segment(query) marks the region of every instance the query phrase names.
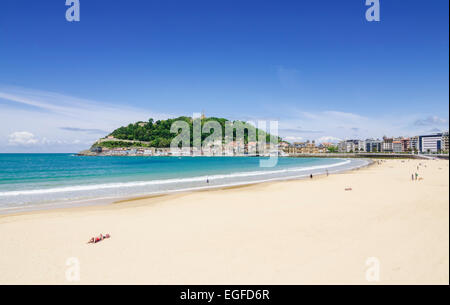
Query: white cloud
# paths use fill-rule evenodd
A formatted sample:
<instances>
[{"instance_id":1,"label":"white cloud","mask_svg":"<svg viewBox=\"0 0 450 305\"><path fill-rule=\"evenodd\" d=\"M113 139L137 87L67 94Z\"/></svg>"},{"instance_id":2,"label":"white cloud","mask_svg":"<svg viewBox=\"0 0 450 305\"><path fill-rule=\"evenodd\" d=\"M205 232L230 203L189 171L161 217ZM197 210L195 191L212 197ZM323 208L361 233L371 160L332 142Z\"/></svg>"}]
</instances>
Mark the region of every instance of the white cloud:
<instances>
[{"instance_id":1,"label":"white cloud","mask_svg":"<svg viewBox=\"0 0 450 305\"><path fill-rule=\"evenodd\" d=\"M328 142L335 143L342 141L342 139L336 137L330 136L324 136L322 137L321 137L315 140L317 141L315 142L322 143Z\"/></svg>"},{"instance_id":2,"label":"white cloud","mask_svg":"<svg viewBox=\"0 0 450 305\"><path fill-rule=\"evenodd\" d=\"M414 125L419 126L437 126L448 125L448 120L437 116L430 116L425 119L419 119L414 122Z\"/></svg>"},{"instance_id":3,"label":"white cloud","mask_svg":"<svg viewBox=\"0 0 450 305\"><path fill-rule=\"evenodd\" d=\"M0 87L0 105L1 109L0 132L0 152L76 152L88 148L94 141L121 126L134 122L151 118L158 119L169 118L168 114L154 113L146 109L137 108L124 105L118 105L78 98L51 92L47 92L14 87ZM30 141L27 147L21 147L15 139L8 136L18 130L31 130L35 136Z\"/></svg>"},{"instance_id":4,"label":"white cloud","mask_svg":"<svg viewBox=\"0 0 450 305\"><path fill-rule=\"evenodd\" d=\"M303 140L312 140L328 142L334 142L340 139L353 139L380 138L384 136L411 136L429 133L430 127L441 127L440 129L448 130L448 119L439 117L434 115L414 114L406 114L398 115L394 114L378 115L364 115L341 111L331 110L316 112L307 112L302 109L289 108L289 110L283 109L289 116L280 119L280 136L289 141L288 138L303 137Z\"/></svg>"},{"instance_id":5,"label":"white cloud","mask_svg":"<svg viewBox=\"0 0 450 305\"><path fill-rule=\"evenodd\" d=\"M358 114L344 112L338 111L326 111L322 113L326 116L333 117L337 119L350 120L361 120L368 119Z\"/></svg>"},{"instance_id":6,"label":"white cloud","mask_svg":"<svg viewBox=\"0 0 450 305\"><path fill-rule=\"evenodd\" d=\"M8 140L8 144L11 145L31 145L36 144L39 142L33 134L29 132L25 131L17 131L9 135Z\"/></svg>"},{"instance_id":7,"label":"white cloud","mask_svg":"<svg viewBox=\"0 0 450 305\"><path fill-rule=\"evenodd\" d=\"M112 104L73 97L51 92L46 92L14 87L0 87L0 152L75 152L88 148L94 141L119 127L129 123L151 118L158 119L173 117L173 115L154 113L146 109ZM410 136L427 133L437 128L441 130L448 130L448 118L441 112L438 117L434 113L404 114L388 114L381 116L376 116L369 113L364 115L333 109L322 111L307 111L299 108L286 106L282 107L277 102L277 107L265 112L266 120L279 120L279 135L289 142L313 140L330 142L334 139L367 138L380 138L384 136ZM31 130L34 137L22 138L16 136L10 137L18 131L22 132ZM282 78L288 78L292 75L295 80L296 71L288 71L281 69ZM253 113L244 114L251 120L256 121ZM233 119L232 115L226 117Z\"/></svg>"},{"instance_id":8,"label":"white cloud","mask_svg":"<svg viewBox=\"0 0 450 305\"><path fill-rule=\"evenodd\" d=\"M295 142L303 140L303 137L297 136L287 136L283 137L283 139L289 142Z\"/></svg>"},{"instance_id":9,"label":"white cloud","mask_svg":"<svg viewBox=\"0 0 450 305\"><path fill-rule=\"evenodd\" d=\"M117 122L121 122L128 123L132 120L146 120L151 117L156 119L168 117L167 115L154 113L144 109L140 109L123 105L116 105L84 99L74 97L51 92L47 92L20 88L12 87L0 88L0 99L26 106L29 106L28 111L33 112L39 111L40 113L44 112L65 117L67 119L75 120L78 124L65 124L57 128L68 128L63 126L69 126L70 129L79 131L84 130L89 132L102 130L105 128L100 128L95 126L105 126L109 129L117 127Z\"/></svg>"},{"instance_id":10,"label":"white cloud","mask_svg":"<svg viewBox=\"0 0 450 305\"><path fill-rule=\"evenodd\" d=\"M52 147L64 145L73 145L83 143L78 139L73 140L49 139L46 136L40 139L30 132L26 131L18 131L14 132L8 136L8 145L13 146L21 145L22 146L31 146L29 145L45 147L51 146ZM88 142L84 144L93 144Z\"/></svg>"}]
</instances>

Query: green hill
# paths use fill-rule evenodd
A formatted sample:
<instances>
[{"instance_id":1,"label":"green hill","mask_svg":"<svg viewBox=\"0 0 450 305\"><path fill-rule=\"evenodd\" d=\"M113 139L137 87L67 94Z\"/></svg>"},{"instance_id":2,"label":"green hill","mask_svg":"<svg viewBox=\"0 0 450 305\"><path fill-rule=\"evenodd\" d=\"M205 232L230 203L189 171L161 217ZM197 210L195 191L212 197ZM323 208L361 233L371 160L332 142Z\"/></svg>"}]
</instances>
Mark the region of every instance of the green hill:
<instances>
[{"instance_id":1,"label":"green hill","mask_svg":"<svg viewBox=\"0 0 450 305\"><path fill-rule=\"evenodd\" d=\"M193 120L189 117L182 116L174 119L160 120L155 121L151 118L146 122L138 122L121 127L113 131L109 136L114 138L109 141L107 138L97 142L94 146L99 146L112 148L115 147L156 147L161 148L170 147L170 143L177 134L169 132L174 121L184 121L189 124L191 137L191 146L193 141ZM246 123L246 127L244 134L244 142L248 143L248 130L254 131L258 140L261 136L265 136L268 144L270 140L271 135ZM208 117L210 118L202 118L201 121L202 127L205 122L212 121L218 122L222 128L222 140L224 140L225 134L225 122L232 122L223 118ZM202 133L202 141L211 134L206 133ZM233 139L236 139L236 131L234 131ZM238 122L245 124L245 122L233 121L233 123Z\"/></svg>"}]
</instances>

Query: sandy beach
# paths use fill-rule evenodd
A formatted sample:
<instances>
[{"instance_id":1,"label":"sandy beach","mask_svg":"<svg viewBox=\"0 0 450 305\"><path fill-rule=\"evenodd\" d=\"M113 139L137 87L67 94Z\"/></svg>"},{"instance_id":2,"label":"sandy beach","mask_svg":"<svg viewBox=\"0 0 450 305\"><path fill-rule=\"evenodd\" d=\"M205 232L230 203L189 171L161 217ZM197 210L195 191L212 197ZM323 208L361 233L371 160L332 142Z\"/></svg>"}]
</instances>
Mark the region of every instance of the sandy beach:
<instances>
[{"instance_id":1,"label":"sandy beach","mask_svg":"<svg viewBox=\"0 0 450 305\"><path fill-rule=\"evenodd\" d=\"M265 183L249 186L138 199L105 206L74 208L0 216L0 284L449 284L449 162L441 160L387 160L363 169L313 179ZM368 281L366 275L374 260L379 268L379 281ZM112 237L97 244L86 244L89 238L101 233L109 233ZM67 278L74 266L78 267L80 278ZM411 174L419 172L419 181L411 181Z\"/></svg>"}]
</instances>

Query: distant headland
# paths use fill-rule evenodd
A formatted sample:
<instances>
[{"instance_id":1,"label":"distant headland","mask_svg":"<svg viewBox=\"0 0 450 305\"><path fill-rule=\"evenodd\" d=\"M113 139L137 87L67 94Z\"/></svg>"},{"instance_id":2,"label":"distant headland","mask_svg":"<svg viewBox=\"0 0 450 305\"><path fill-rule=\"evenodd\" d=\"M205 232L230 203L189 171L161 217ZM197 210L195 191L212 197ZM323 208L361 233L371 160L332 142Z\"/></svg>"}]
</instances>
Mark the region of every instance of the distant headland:
<instances>
[{"instance_id":1,"label":"distant headland","mask_svg":"<svg viewBox=\"0 0 450 305\"><path fill-rule=\"evenodd\" d=\"M151 118L147 121L140 121L118 128L106 136L97 140L88 150L82 151L77 155L94 156L154 156L171 155L171 150L170 146L175 137L180 136L179 129L175 123L185 126L187 130L190 150L183 155L192 155L196 153L195 142L194 137L195 121L192 117L180 116L180 117L164 120L155 120ZM266 154L270 148L270 143L277 143L282 142L281 138L272 135L248 123L241 121L232 121L224 118L208 117L202 115L199 119L198 123L199 135L201 135L201 143L207 141L211 141L211 147L207 152L201 147L200 155L246 155L251 151L255 152L264 151ZM231 126L231 134L228 132L228 138L233 138L227 142L227 126ZM260 146L263 140L264 149ZM240 125L241 132L238 131Z\"/></svg>"}]
</instances>

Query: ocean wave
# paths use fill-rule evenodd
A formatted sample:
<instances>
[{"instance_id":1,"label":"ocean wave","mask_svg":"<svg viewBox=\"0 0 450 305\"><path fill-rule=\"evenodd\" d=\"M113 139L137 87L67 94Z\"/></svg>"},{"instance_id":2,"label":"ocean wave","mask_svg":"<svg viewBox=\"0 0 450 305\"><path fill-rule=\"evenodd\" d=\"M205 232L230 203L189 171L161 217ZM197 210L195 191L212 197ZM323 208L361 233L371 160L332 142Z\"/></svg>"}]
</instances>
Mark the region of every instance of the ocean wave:
<instances>
[{"instance_id":1,"label":"ocean wave","mask_svg":"<svg viewBox=\"0 0 450 305\"><path fill-rule=\"evenodd\" d=\"M79 192L84 191L101 190L123 188L129 188L156 185L193 183L205 181L207 179L212 182L220 180L237 178L241 178L289 173L326 169L346 165L350 163L350 160L343 160L345 161L332 164L312 166L308 167L282 169L271 171L261 171L241 172L229 174L215 175L207 175L195 177L172 179L141 181L110 183L86 185L81 185L44 189L13 191L0 192L0 197L10 197L28 195L37 195L59 193Z\"/></svg>"}]
</instances>

